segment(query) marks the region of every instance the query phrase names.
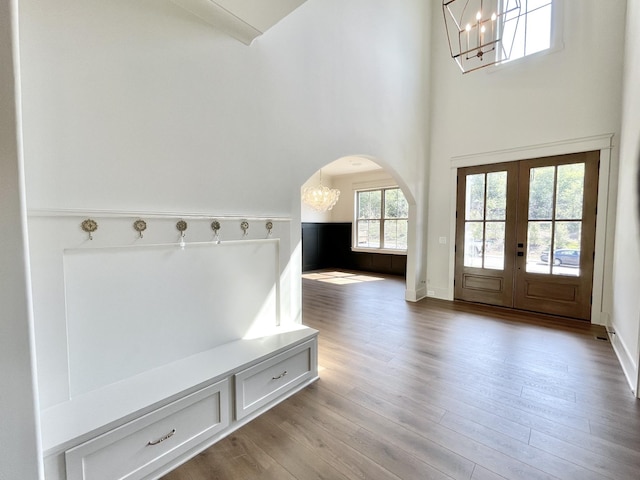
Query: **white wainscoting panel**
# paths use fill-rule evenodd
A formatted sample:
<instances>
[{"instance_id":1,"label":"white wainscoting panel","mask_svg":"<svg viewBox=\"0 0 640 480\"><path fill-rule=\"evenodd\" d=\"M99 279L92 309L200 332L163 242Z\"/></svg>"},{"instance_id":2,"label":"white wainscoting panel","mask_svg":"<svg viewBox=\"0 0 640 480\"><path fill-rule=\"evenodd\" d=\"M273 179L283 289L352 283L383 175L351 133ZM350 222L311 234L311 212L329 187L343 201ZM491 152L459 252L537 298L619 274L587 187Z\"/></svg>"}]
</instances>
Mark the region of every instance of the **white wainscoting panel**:
<instances>
[{"instance_id":1,"label":"white wainscoting panel","mask_svg":"<svg viewBox=\"0 0 640 480\"><path fill-rule=\"evenodd\" d=\"M181 249L177 244L68 249L64 251L64 276L66 307L70 397L81 394L243 337L258 325L270 328L278 323L279 299L278 239L222 242L190 243Z\"/></svg>"}]
</instances>

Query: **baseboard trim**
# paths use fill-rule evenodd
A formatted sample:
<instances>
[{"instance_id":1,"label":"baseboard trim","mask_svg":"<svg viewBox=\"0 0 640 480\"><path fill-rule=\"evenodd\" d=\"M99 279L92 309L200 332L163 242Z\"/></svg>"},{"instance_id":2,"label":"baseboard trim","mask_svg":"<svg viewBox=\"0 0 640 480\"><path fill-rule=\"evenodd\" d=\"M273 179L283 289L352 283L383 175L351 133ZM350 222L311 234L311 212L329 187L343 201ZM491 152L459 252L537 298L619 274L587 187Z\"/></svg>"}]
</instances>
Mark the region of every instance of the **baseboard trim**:
<instances>
[{"instance_id":1,"label":"baseboard trim","mask_svg":"<svg viewBox=\"0 0 640 480\"><path fill-rule=\"evenodd\" d=\"M421 300L427 296L425 288L421 288L417 290L406 290L405 293L405 300L408 301L413 302L417 302Z\"/></svg>"},{"instance_id":2,"label":"baseboard trim","mask_svg":"<svg viewBox=\"0 0 640 480\"><path fill-rule=\"evenodd\" d=\"M612 346L621 366L630 388L633 393L637 395L636 388L636 383L638 376L638 367L635 362L624 342L615 332L615 330L608 330L608 335Z\"/></svg>"}]
</instances>

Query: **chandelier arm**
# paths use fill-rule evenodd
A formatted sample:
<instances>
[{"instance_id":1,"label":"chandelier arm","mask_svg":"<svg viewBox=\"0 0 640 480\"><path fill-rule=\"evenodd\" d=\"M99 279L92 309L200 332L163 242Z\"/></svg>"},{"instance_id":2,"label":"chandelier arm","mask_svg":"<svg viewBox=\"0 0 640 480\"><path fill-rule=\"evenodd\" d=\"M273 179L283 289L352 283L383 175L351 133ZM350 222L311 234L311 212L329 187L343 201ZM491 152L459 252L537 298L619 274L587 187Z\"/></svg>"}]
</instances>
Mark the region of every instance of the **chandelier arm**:
<instances>
[{"instance_id":1,"label":"chandelier arm","mask_svg":"<svg viewBox=\"0 0 640 480\"><path fill-rule=\"evenodd\" d=\"M516 31L520 16L521 4L520 0L443 0L442 8L448 42L451 55L464 74L488 66L504 62L510 58ZM510 28L505 28L507 20L510 24ZM508 30L508 38L505 38Z\"/></svg>"}]
</instances>

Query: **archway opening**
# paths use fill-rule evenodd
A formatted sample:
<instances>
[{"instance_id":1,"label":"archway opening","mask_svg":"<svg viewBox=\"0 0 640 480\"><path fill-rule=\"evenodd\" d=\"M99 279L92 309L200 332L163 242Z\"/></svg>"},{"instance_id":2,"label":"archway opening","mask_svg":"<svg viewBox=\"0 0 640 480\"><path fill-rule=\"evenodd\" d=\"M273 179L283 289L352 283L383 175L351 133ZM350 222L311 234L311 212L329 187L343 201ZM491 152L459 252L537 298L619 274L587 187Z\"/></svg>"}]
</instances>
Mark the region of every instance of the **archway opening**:
<instances>
[{"instance_id":1,"label":"archway opening","mask_svg":"<svg viewBox=\"0 0 640 480\"><path fill-rule=\"evenodd\" d=\"M414 196L394 171L378 159L363 155L350 155L338 159L325 165L311 175L301 188L321 186L340 191L339 201L329 210L319 211L301 201L302 247L302 271L304 276L315 275L319 271L335 271L338 279L343 271L369 274L374 278L376 274L402 276L407 284L407 291L414 289L410 285L416 282L412 276L415 269L407 268L413 260L415 241L412 237L415 208Z\"/></svg>"}]
</instances>

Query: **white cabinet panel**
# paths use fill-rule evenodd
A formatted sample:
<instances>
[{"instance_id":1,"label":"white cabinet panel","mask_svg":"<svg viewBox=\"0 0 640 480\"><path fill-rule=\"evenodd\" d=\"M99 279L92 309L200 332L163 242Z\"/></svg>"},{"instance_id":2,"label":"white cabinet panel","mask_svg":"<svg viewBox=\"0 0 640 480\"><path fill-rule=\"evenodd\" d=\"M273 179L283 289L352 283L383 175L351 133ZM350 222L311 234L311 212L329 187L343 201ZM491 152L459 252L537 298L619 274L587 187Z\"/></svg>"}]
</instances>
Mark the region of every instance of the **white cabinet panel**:
<instances>
[{"instance_id":1,"label":"white cabinet panel","mask_svg":"<svg viewBox=\"0 0 640 480\"><path fill-rule=\"evenodd\" d=\"M297 385L316 376L317 372L317 342L309 341L242 371L235 375L235 405L236 419L240 419L263 406L287 392Z\"/></svg>"},{"instance_id":2,"label":"white cabinet panel","mask_svg":"<svg viewBox=\"0 0 640 480\"><path fill-rule=\"evenodd\" d=\"M279 301L277 295L279 276L278 269L279 241L275 239L228 241L218 245L210 242L191 243L183 250L171 244L102 248L66 249L63 257L64 265L70 396L74 397L244 337L257 325L265 329L276 327L279 319Z\"/></svg>"},{"instance_id":3,"label":"white cabinet panel","mask_svg":"<svg viewBox=\"0 0 640 480\"><path fill-rule=\"evenodd\" d=\"M226 428L230 424L229 411L229 380L224 380L201 390L67 451L66 454L67 480L138 480L153 472L194 446Z\"/></svg>"}]
</instances>

